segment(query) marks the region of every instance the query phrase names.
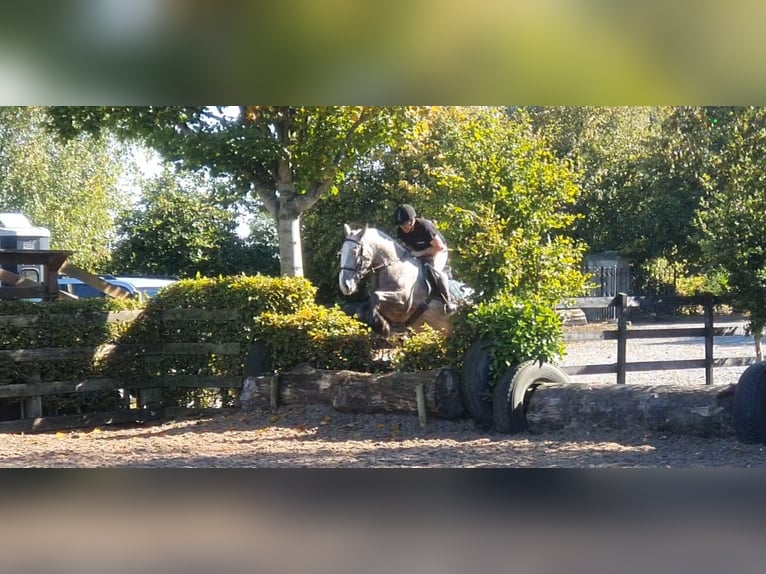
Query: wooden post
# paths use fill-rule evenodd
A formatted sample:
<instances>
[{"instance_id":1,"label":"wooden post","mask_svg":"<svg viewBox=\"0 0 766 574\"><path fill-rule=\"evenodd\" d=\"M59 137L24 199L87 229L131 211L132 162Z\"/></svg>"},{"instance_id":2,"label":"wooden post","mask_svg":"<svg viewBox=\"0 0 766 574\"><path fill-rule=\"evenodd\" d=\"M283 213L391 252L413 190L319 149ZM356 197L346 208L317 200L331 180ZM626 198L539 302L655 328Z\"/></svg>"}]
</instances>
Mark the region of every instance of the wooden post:
<instances>
[{"instance_id":1,"label":"wooden post","mask_svg":"<svg viewBox=\"0 0 766 574\"><path fill-rule=\"evenodd\" d=\"M704 300L705 320L705 379L706 385L713 385L713 357L714 351L713 298L709 294Z\"/></svg>"},{"instance_id":2,"label":"wooden post","mask_svg":"<svg viewBox=\"0 0 766 574\"><path fill-rule=\"evenodd\" d=\"M425 428L427 423L425 398L424 387L423 383L415 384L416 400L417 408L420 426L421 428Z\"/></svg>"},{"instance_id":3,"label":"wooden post","mask_svg":"<svg viewBox=\"0 0 766 574\"><path fill-rule=\"evenodd\" d=\"M280 374L275 374L277 375L272 376L270 382L269 394L270 400L270 407L273 412L277 410L279 405L280 383Z\"/></svg>"},{"instance_id":4,"label":"wooden post","mask_svg":"<svg viewBox=\"0 0 766 574\"><path fill-rule=\"evenodd\" d=\"M42 417L42 397L39 395L23 398L21 403L22 409L22 418L37 418ZM30 371L30 382L37 383L41 382L41 376L39 367L35 366L31 366Z\"/></svg>"},{"instance_id":5,"label":"wooden post","mask_svg":"<svg viewBox=\"0 0 766 574\"><path fill-rule=\"evenodd\" d=\"M627 305L627 294L623 293L619 293L615 298L618 314L618 337L617 360L617 384L625 384L626 380L627 346L627 316L628 312Z\"/></svg>"}]
</instances>

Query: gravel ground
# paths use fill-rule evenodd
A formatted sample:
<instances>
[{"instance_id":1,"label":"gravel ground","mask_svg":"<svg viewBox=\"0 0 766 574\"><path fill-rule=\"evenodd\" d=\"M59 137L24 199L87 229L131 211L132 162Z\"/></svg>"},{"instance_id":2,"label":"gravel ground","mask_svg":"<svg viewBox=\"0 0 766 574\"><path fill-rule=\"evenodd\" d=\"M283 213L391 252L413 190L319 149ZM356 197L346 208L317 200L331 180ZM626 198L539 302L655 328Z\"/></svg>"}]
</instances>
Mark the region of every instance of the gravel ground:
<instances>
[{"instance_id":1,"label":"gravel ground","mask_svg":"<svg viewBox=\"0 0 766 574\"><path fill-rule=\"evenodd\" d=\"M534 435L510 436L478 430L470 419L458 421L431 420L422 429L416 415L356 415L341 413L325 406L281 406L278 412L245 412L205 418L185 418L162 423L44 433L0 435L0 467L336 467L554 467L577 468L616 467L766 467L766 446L742 444L735 439L708 439L635 430L580 429ZM628 361L635 361L705 357L702 339L629 340ZM612 341L570 343L564 365L607 363L616 361L616 343ZM704 384L704 370L628 373L627 383ZM743 335L716 339L716 357L754 356L752 339ZM715 384L735 383L745 367L715 369ZM575 377L590 382L614 382L613 376ZM639 328L660 328L668 325L653 325Z\"/></svg>"}]
</instances>

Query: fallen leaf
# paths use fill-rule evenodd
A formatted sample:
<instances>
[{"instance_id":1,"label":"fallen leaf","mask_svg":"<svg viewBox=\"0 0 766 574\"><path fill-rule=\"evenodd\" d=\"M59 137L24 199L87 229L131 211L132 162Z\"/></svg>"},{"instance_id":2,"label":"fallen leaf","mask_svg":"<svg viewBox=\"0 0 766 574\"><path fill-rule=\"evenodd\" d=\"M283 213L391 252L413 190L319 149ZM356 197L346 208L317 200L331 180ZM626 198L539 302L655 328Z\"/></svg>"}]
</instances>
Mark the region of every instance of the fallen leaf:
<instances>
[{"instance_id":1,"label":"fallen leaf","mask_svg":"<svg viewBox=\"0 0 766 574\"><path fill-rule=\"evenodd\" d=\"M330 416L326 416L320 421L320 425L326 425L330 423L331 422L331 418Z\"/></svg>"}]
</instances>

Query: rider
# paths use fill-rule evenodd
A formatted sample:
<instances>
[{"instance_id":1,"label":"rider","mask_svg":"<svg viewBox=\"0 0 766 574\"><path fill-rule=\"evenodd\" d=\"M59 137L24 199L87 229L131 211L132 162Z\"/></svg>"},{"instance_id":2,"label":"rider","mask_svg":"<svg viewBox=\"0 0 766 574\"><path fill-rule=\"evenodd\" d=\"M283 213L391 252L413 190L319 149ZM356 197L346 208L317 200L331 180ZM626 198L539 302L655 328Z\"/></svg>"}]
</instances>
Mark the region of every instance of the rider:
<instances>
[{"instance_id":1,"label":"rider","mask_svg":"<svg viewBox=\"0 0 766 574\"><path fill-rule=\"evenodd\" d=\"M421 217L417 217L415 209L409 203L398 206L395 213L395 222L397 226L397 237L409 249L411 254L433 269L438 289L445 304L445 312L452 313L456 308L450 297L448 277L444 270L448 257L448 248L445 240L432 221Z\"/></svg>"}]
</instances>

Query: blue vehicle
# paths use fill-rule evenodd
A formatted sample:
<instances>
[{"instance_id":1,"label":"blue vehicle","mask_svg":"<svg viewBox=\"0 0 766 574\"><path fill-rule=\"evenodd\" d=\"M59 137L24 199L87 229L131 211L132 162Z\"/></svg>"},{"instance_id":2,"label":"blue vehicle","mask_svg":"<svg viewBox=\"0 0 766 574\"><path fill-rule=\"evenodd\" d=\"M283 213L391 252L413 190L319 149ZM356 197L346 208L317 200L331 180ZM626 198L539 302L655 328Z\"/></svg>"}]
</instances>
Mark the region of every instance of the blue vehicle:
<instances>
[{"instance_id":1,"label":"blue vehicle","mask_svg":"<svg viewBox=\"0 0 766 574\"><path fill-rule=\"evenodd\" d=\"M117 277L110 275L103 275L99 277L114 286L119 287L129 292L132 297L145 299L154 297L163 288L177 281L176 279L143 277ZM60 276L58 280L59 289L69 294L79 298L100 297L106 297L105 293L89 285L78 279L72 277Z\"/></svg>"}]
</instances>

